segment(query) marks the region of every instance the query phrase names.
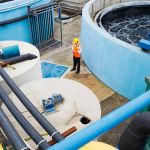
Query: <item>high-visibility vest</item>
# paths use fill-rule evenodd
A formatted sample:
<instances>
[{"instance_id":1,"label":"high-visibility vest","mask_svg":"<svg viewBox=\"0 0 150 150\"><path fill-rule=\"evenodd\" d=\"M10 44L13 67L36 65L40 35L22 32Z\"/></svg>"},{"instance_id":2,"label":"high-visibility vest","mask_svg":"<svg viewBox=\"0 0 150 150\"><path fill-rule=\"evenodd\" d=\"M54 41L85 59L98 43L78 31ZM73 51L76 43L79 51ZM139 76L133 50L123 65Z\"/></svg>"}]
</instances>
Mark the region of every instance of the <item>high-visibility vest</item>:
<instances>
[{"instance_id":1,"label":"high-visibility vest","mask_svg":"<svg viewBox=\"0 0 150 150\"><path fill-rule=\"evenodd\" d=\"M80 45L77 46L75 45L72 46L73 52L73 56L79 58L80 56Z\"/></svg>"}]
</instances>

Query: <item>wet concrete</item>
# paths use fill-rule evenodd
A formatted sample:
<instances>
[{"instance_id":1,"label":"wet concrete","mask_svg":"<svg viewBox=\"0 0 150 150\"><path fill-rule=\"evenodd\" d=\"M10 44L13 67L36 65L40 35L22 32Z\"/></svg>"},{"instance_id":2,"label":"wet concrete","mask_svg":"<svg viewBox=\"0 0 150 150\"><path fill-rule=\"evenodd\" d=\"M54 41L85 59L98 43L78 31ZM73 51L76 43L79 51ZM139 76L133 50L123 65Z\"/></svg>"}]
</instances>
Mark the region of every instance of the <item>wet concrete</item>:
<instances>
[{"instance_id":1,"label":"wet concrete","mask_svg":"<svg viewBox=\"0 0 150 150\"><path fill-rule=\"evenodd\" d=\"M111 112L120 106L121 106L128 102L125 98L121 96L116 93L113 94L109 97L103 101L101 102L102 116L104 116L110 112ZM121 134L127 125L128 123L131 119L128 119L128 120L122 123L110 131L99 138L99 141L104 142L110 144L114 146L116 146L118 142L121 135Z\"/></svg>"},{"instance_id":2,"label":"wet concrete","mask_svg":"<svg viewBox=\"0 0 150 150\"><path fill-rule=\"evenodd\" d=\"M69 71L65 78L75 80L85 85L91 89L96 95L99 99L102 111L102 116L103 116L127 102L127 100L110 89L95 77L88 69L86 65L86 63L85 65L82 59L81 62L81 71L78 75L73 72ZM75 21L65 24L63 24L63 45L59 47L54 47L47 50L41 53L42 54L41 58L45 60L45 59L51 62L65 65L70 67L68 68L72 68L72 55L71 44L74 37L80 37L81 23L81 18L75 18ZM125 122L109 132L99 138L99 141L102 141L111 145L116 146L119 138L126 125L126 122Z\"/></svg>"}]
</instances>

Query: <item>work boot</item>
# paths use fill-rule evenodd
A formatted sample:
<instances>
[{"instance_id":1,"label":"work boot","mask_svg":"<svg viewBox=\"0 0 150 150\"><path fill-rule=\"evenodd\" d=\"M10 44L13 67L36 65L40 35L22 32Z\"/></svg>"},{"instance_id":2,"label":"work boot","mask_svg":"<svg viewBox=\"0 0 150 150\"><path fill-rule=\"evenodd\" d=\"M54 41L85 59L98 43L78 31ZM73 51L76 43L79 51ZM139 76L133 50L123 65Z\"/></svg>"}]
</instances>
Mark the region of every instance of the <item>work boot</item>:
<instances>
[{"instance_id":1,"label":"work boot","mask_svg":"<svg viewBox=\"0 0 150 150\"><path fill-rule=\"evenodd\" d=\"M76 68L72 68L71 71L74 71L75 69Z\"/></svg>"},{"instance_id":2,"label":"work boot","mask_svg":"<svg viewBox=\"0 0 150 150\"><path fill-rule=\"evenodd\" d=\"M76 74L79 74L80 72L81 71L77 70Z\"/></svg>"}]
</instances>

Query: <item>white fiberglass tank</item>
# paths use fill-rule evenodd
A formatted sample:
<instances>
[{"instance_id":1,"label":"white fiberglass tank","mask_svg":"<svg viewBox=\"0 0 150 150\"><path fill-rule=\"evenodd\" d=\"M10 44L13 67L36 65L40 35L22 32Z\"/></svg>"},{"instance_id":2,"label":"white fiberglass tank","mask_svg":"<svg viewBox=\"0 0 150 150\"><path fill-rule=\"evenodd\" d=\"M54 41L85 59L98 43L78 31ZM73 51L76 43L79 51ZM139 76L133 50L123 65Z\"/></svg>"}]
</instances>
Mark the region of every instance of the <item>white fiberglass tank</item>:
<instances>
[{"instance_id":1,"label":"white fiberglass tank","mask_svg":"<svg viewBox=\"0 0 150 150\"><path fill-rule=\"evenodd\" d=\"M8 46L17 45L19 46L20 54L21 55L29 53L36 55L37 57L36 59L24 61L13 65L11 66L16 69L12 69L11 67L6 67L4 68L5 70L8 74L18 86L19 86L25 83L29 82L33 80L41 79L42 77L40 62L40 56L39 51L36 47L31 44L25 42L17 41L0 41L0 48L6 47ZM0 85L4 88L8 95L11 91L2 78L1 76L0 79Z\"/></svg>"},{"instance_id":2,"label":"white fiberglass tank","mask_svg":"<svg viewBox=\"0 0 150 150\"><path fill-rule=\"evenodd\" d=\"M31 82L20 87L21 89L37 109L42 113L44 117L46 117L51 124L61 133L75 126L78 130L84 127L97 120L101 117L101 110L99 101L93 92L88 88L80 83L77 82L72 80L66 79L53 78L49 79L44 79ZM24 106L22 104L14 94L10 94L9 98L10 97L14 103L22 113L34 127L48 142L52 139L45 132ZM58 104L55 106L55 110L56 111L47 113L43 112L42 101L44 99L51 97L53 93L60 93L64 99L63 103ZM2 107L14 126L22 137L27 140L28 144L34 149L38 148L37 147L29 137L23 130L5 106L3 103Z\"/></svg>"}]
</instances>

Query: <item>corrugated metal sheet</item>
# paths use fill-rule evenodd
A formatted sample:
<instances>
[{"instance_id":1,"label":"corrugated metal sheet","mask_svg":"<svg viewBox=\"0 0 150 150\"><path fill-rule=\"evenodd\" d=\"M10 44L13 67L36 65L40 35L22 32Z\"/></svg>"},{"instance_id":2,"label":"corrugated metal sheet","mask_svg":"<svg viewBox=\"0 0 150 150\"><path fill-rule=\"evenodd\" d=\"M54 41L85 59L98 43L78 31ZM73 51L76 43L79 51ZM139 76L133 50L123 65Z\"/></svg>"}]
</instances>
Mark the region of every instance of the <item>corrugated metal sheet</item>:
<instances>
[{"instance_id":1,"label":"corrugated metal sheet","mask_svg":"<svg viewBox=\"0 0 150 150\"><path fill-rule=\"evenodd\" d=\"M54 10L56 10L56 12L60 12L58 14L62 12L58 10L61 10L60 6L56 4L51 4L51 3L47 5L43 5L42 7L39 7L32 9L29 8L29 18L31 30L32 38L32 43L41 49L43 49L55 44L60 43L60 42L54 39L54 19L56 16L54 18ZM62 39L61 37L61 41L62 43ZM60 19L59 16L58 18ZM61 22L59 23L61 24ZM61 29L61 25L60 26ZM61 34L62 36L62 33Z\"/></svg>"},{"instance_id":2,"label":"corrugated metal sheet","mask_svg":"<svg viewBox=\"0 0 150 150\"><path fill-rule=\"evenodd\" d=\"M54 20L53 11L53 7L50 7L46 8L40 11L36 11L36 9L30 13L30 22L32 34L32 38L33 42L34 45L38 45L46 41L50 40L54 38Z\"/></svg>"}]
</instances>

